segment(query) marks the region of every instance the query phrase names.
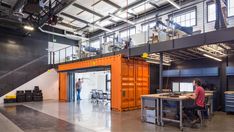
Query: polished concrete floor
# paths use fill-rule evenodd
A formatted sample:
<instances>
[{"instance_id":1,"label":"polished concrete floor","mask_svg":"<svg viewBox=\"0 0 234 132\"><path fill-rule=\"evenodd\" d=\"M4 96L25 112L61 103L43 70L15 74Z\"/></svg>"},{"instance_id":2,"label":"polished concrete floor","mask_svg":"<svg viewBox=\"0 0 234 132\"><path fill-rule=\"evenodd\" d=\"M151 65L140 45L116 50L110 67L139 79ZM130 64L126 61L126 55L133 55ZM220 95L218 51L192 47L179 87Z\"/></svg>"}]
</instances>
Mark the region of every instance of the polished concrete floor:
<instances>
[{"instance_id":1,"label":"polished concrete floor","mask_svg":"<svg viewBox=\"0 0 234 132\"><path fill-rule=\"evenodd\" d=\"M102 104L92 104L87 100L83 100L75 103L63 103L55 101L33 102L29 103L17 104L18 106L14 104L0 106L0 131L3 130L7 132L19 132L23 131L30 132L43 132L47 131L51 132L58 131L62 132L65 131L89 132L93 131L98 132L110 132L108 131L118 132L176 132L180 131L176 124L167 124L163 127L157 126L153 124L145 123L141 122L140 117L140 110L131 111L127 112L116 112L110 111L109 107ZM204 132L234 132L234 115L228 115L222 112L216 112L214 116L211 120L207 122L207 127L194 129L192 128L184 128L184 131L195 132L203 131Z\"/></svg>"}]
</instances>

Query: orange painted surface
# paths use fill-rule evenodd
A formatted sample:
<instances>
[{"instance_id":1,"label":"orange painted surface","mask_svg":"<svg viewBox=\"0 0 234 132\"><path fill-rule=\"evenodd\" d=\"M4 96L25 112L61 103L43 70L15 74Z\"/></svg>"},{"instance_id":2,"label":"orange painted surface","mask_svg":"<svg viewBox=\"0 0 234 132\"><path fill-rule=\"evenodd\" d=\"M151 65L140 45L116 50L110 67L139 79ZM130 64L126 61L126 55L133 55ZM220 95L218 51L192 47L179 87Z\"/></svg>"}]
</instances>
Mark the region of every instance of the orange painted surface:
<instances>
[{"instance_id":1,"label":"orange painted surface","mask_svg":"<svg viewBox=\"0 0 234 132\"><path fill-rule=\"evenodd\" d=\"M141 106L141 95L144 95L149 94L149 67L148 63L142 61L139 61L135 62L135 79L136 87L135 85L136 89L136 106Z\"/></svg>"},{"instance_id":2,"label":"orange painted surface","mask_svg":"<svg viewBox=\"0 0 234 132\"><path fill-rule=\"evenodd\" d=\"M140 107L141 105L141 95L149 94L149 67L148 63L138 59L134 59L128 60L124 59L121 61L123 61L121 70L122 84L122 108L131 108Z\"/></svg>"},{"instance_id":3,"label":"orange painted surface","mask_svg":"<svg viewBox=\"0 0 234 132\"><path fill-rule=\"evenodd\" d=\"M67 73L65 72L60 72L59 75L59 100L62 101L67 101Z\"/></svg>"},{"instance_id":4,"label":"orange painted surface","mask_svg":"<svg viewBox=\"0 0 234 132\"><path fill-rule=\"evenodd\" d=\"M63 64L58 66L58 70L60 71L73 70L83 68L88 68L98 66L111 66L111 80L112 78L111 85L111 108L118 109L118 111L121 107L121 89L120 91L121 85L121 80L120 76L121 72L121 63L122 55L118 55L114 56L106 57L95 59L78 62L76 62L68 64Z\"/></svg>"},{"instance_id":5,"label":"orange painted surface","mask_svg":"<svg viewBox=\"0 0 234 132\"><path fill-rule=\"evenodd\" d=\"M83 68L88 68L98 66L111 66L111 108L115 109L116 110L121 111L124 109L132 108L140 106L140 96L143 94L148 94L149 92L149 65L146 63L140 60L133 59L129 59L129 60L122 57L122 55L117 55L115 56L106 57L95 59L89 60L67 64L63 64L58 66L58 70L61 71L73 70ZM62 88L67 89L66 86L67 85L61 84L66 87L61 87ZM64 81L65 83L64 79L59 81ZM63 90L60 89L61 93Z\"/></svg>"}]
</instances>

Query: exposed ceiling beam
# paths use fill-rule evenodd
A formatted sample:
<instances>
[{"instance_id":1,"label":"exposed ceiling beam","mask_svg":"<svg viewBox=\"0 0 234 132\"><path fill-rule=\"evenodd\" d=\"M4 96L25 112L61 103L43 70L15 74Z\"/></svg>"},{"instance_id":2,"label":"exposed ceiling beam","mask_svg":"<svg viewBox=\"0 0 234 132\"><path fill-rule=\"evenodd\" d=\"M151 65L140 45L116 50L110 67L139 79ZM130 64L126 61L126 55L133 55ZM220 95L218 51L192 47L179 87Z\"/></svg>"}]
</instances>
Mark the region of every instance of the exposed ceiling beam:
<instances>
[{"instance_id":1,"label":"exposed ceiling beam","mask_svg":"<svg viewBox=\"0 0 234 132\"><path fill-rule=\"evenodd\" d=\"M95 15L100 17L104 17L104 16L94 11L87 8L76 3L74 3L73 6L74 6L88 12Z\"/></svg>"},{"instance_id":2,"label":"exposed ceiling beam","mask_svg":"<svg viewBox=\"0 0 234 132\"><path fill-rule=\"evenodd\" d=\"M76 3L75 3L72 5L83 10L84 11L86 11L90 13L100 17L103 18L104 16L94 11L87 8ZM116 23L116 21L110 20L111 22Z\"/></svg>"},{"instance_id":3,"label":"exposed ceiling beam","mask_svg":"<svg viewBox=\"0 0 234 132\"><path fill-rule=\"evenodd\" d=\"M176 55L174 51L173 53L171 52L167 54L169 54L169 55L174 57L177 58L184 60L190 59L189 58L182 56L181 56L177 54Z\"/></svg>"},{"instance_id":4,"label":"exposed ceiling beam","mask_svg":"<svg viewBox=\"0 0 234 132\"><path fill-rule=\"evenodd\" d=\"M137 15L137 19L139 19L145 17L145 16L154 14L159 11L164 10L172 9L173 6L169 3L167 3L163 5L158 8L153 8L153 9L143 13ZM183 5L187 4L191 2L193 2L194 6L195 5L199 3L201 3L201 1L195 2L193 1L195 0L185 0L181 2L181 5ZM117 27L122 25L126 23L124 22L118 22L117 24L113 25L106 26L106 28ZM91 34L91 36L94 36L102 33L100 29L99 31L96 31ZM110 18L110 16L106 16L102 18L98 21L102 21ZM113 13L114 14L120 11L121 10L125 9L124 8L120 8L122 9L120 9ZM134 16L133 18L129 18L129 20L131 20L135 19ZM141 3L146 1L144 0L142 0ZM140 1L137 1L138 5ZM132 5L136 5L134 2ZM183 7L184 10L187 7ZM173 13L173 11L170 12ZM130 4L129 6L131 7ZM125 10L126 9L127 9L126 7Z\"/></svg>"},{"instance_id":5,"label":"exposed ceiling beam","mask_svg":"<svg viewBox=\"0 0 234 132\"><path fill-rule=\"evenodd\" d=\"M148 3L156 8L158 8L160 7L156 4L151 2Z\"/></svg>"},{"instance_id":6,"label":"exposed ceiling beam","mask_svg":"<svg viewBox=\"0 0 234 132\"><path fill-rule=\"evenodd\" d=\"M146 1L144 0L139 0L141 1L137 1L131 4L129 4L129 5L119 9L112 14L115 14L119 12L124 11L128 9L138 5ZM101 21L100 22L110 18L111 16L108 15L108 16L103 17L95 22L92 23L96 23L97 21ZM87 25L86 27L81 28L82 31L84 29L87 28ZM117 24L118 24L118 23L114 21L114 22L115 24L113 25ZM113 20L108 20L112 22L113 22ZM112 24L111 27L113 26Z\"/></svg>"},{"instance_id":7,"label":"exposed ceiling beam","mask_svg":"<svg viewBox=\"0 0 234 132\"><path fill-rule=\"evenodd\" d=\"M118 9L122 7L113 2L109 0L101 0L103 1L114 7L118 8Z\"/></svg>"},{"instance_id":8,"label":"exposed ceiling beam","mask_svg":"<svg viewBox=\"0 0 234 132\"><path fill-rule=\"evenodd\" d=\"M88 24L88 26L100 29L108 32L112 32L113 31L104 27L102 27L98 25L92 24Z\"/></svg>"},{"instance_id":9,"label":"exposed ceiling beam","mask_svg":"<svg viewBox=\"0 0 234 132\"><path fill-rule=\"evenodd\" d=\"M0 1L0 6L2 6L6 8L12 8L10 7L12 6L7 3L3 1Z\"/></svg>"},{"instance_id":10,"label":"exposed ceiling beam","mask_svg":"<svg viewBox=\"0 0 234 132\"><path fill-rule=\"evenodd\" d=\"M146 1L147 0L139 0L123 8L121 8L121 12L122 11L129 9L138 5Z\"/></svg>"},{"instance_id":11,"label":"exposed ceiling beam","mask_svg":"<svg viewBox=\"0 0 234 132\"><path fill-rule=\"evenodd\" d=\"M119 16L113 14L109 14L110 16L121 20L122 21L123 21L132 25L135 25L135 23L127 19L119 17Z\"/></svg>"},{"instance_id":12,"label":"exposed ceiling beam","mask_svg":"<svg viewBox=\"0 0 234 132\"><path fill-rule=\"evenodd\" d=\"M66 27L74 29L79 29L81 28L73 25L71 25L67 23L61 22L57 23L59 24Z\"/></svg>"},{"instance_id":13,"label":"exposed ceiling beam","mask_svg":"<svg viewBox=\"0 0 234 132\"><path fill-rule=\"evenodd\" d=\"M192 56L198 58L202 57L201 56L194 54L191 53L186 51L180 50L179 52Z\"/></svg>"},{"instance_id":14,"label":"exposed ceiling beam","mask_svg":"<svg viewBox=\"0 0 234 132\"><path fill-rule=\"evenodd\" d=\"M193 59L194 58L189 55L188 54L186 55L182 53L178 52L174 52L172 53L178 56L184 57L189 59Z\"/></svg>"},{"instance_id":15,"label":"exposed ceiling beam","mask_svg":"<svg viewBox=\"0 0 234 132\"><path fill-rule=\"evenodd\" d=\"M171 4L178 9L182 8L175 2L173 1L175 0L165 0L167 1Z\"/></svg>"},{"instance_id":16,"label":"exposed ceiling beam","mask_svg":"<svg viewBox=\"0 0 234 132\"><path fill-rule=\"evenodd\" d=\"M81 22L85 24L88 24L89 22L81 19L79 18L66 13L62 12L61 15L68 17L77 21Z\"/></svg>"},{"instance_id":17,"label":"exposed ceiling beam","mask_svg":"<svg viewBox=\"0 0 234 132\"><path fill-rule=\"evenodd\" d=\"M76 0L62 0L61 3L56 4L53 8L51 13L55 15L56 14L57 14L62 11L62 10L66 8ZM42 17L40 15L40 19L41 18L39 24L39 26L43 25L47 20L48 22L49 16L45 15L43 16Z\"/></svg>"}]
</instances>

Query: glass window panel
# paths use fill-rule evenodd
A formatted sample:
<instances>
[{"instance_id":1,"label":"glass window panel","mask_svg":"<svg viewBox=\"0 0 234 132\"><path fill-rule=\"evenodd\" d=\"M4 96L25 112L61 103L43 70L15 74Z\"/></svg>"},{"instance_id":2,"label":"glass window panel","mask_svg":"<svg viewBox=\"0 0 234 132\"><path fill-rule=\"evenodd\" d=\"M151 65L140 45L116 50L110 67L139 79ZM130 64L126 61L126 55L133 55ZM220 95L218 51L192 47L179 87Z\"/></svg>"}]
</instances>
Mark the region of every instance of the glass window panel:
<instances>
[{"instance_id":1,"label":"glass window panel","mask_svg":"<svg viewBox=\"0 0 234 132\"><path fill-rule=\"evenodd\" d=\"M190 16L191 16L189 12L187 15L186 13L186 20L190 20Z\"/></svg>"},{"instance_id":2,"label":"glass window panel","mask_svg":"<svg viewBox=\"0 0 234 132\"><path fill-rule=\"evenodd\" d=\"M191 25L190 26L196 25L196 19L191 19Z\"/></svg>"},{"instance_id":3,"label":"glass window panel","mask_svg":"<svg viewBox=\"0 0 234 132\"><path fill-rule=\"evenodd\" d=\"M190 13L191 17L191 19L195 19L196 17L195 9L194 11Z\"/></svg>"},{"instance_id":4,"label":"glass window panel","mask_svg":"<svg viewBox=\"0 0 234 132\"><path fill-rule=\"evenodd\" d=\"M189 27L191 25L191 21L186 21L186 25L184 26Z\"/></svg>"},{"instance_id":5,"label":"glass window panel","mask_svg":"<svg viewBox=\"0 0 234 132\"><path fill-rule=\"evenodd\" d=\"M100 41L98 40L94 40L96 41L91 41L90 44L91 47L96 48L100 48Z\"/></svg>"},{"instance_id":6,"label":"glass window panel","mask_svg":"<svg viewBox=\"0 0 234 132\"><path fill-rule=\"evenodd\" d=\"M195 13L196 15L195 10L196 12L195 8L194 10L186 12L180 13L182 14L177 14L173 20L175 20L173 21L179 24L182 26L195 26L196 24L196 17Z\"/></svg>"},{"instance_id":7,"label":"glass window panel","mask_svg":"<svg viewBox=\"0 0 234 132\"><path fill-rule=\"evenodd\" d=\"M150 29L151 28L155 26L155 22L151 22L149 25Z\"/></svg>"},{"instance_id":8,"label":"glass window panel","mask_svg":"<svg viewBox=\"0 0 234 132\"><path fill-rule=\"evenodd\" d=\"M176 22L180 23L178 22L180 22L180 17L176 17Z\"/></svg>"},{"instance_id":9,"label":"glass window panel","mask_svg":"<svg viewBox=\"0 0 234 132\"><path fill-rule=\"evenodd\" d=\"M208 7L208 15L207 13L208 18L208 22L213 21L216 19L216 8L215 4L209 4Z\"/></svg>"},{"instance_id":10,"label":"glass window panel","mask_svg":"<svg viewBox=\"0 0 234 132\"><path fill-rule=\"evenodd\" d=\"M185 21L185 15L182 15L181 18L181 22Z\"/></svg>"},{"instance_id":11,"label":"glass window panel","mask_svg":"<svg viewBox=\"0 0 234 132\"><path fill-rule=\"evenodd\" d=\"M131 28L130 31L130 35L134 35L136 33L136 29L135 28Z\"/></svg>"},{"instance_id":12,"label":"glass window panel","mask_svg":"<svg viewBox=\"0 0 234 132\"><path fill-rule=\"evenodd\" d=\"M181 26L185 26L185 21L183 22L181 22Z\"/></svg>"},{"instance_id":13,"label":"glass window panel","mask_svg":"<svg viewBox=\"0 0 234 132\"><path fill-rule=\"evenodd\" d=\"M228 16L234 16L234 0L228 0Z\"/></svg>"}]
</instances>

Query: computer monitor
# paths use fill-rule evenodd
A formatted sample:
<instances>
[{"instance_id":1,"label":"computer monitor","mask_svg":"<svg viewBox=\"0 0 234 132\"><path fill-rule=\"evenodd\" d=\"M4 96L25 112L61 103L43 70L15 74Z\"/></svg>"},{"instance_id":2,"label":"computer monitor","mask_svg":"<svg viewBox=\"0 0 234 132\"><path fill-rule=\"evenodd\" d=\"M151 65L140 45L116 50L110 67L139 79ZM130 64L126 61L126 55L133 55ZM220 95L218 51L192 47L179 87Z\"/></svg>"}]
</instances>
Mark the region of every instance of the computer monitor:
<instances>
[{"instance_id":1,"label":"computer monitor","mask_svg":"<svg viewBox=\"0 0 234 132\"><path fill-rule=\"evenodd\" d=\"M193 83L184 82L180 82L180 92L193 92Z\"/></svg>"},{"instance_id":2,"label":"computer monitor","mask_svg":"<svg viewBox=\"0 0 234 132\"><path fill-rule=\"evenodd\" d=\"M175 92L179 92L180 91L179 87L180 89L180 83L178 82L173 82L172 85L172 91Z\"/></svg>"}]
</instances>

